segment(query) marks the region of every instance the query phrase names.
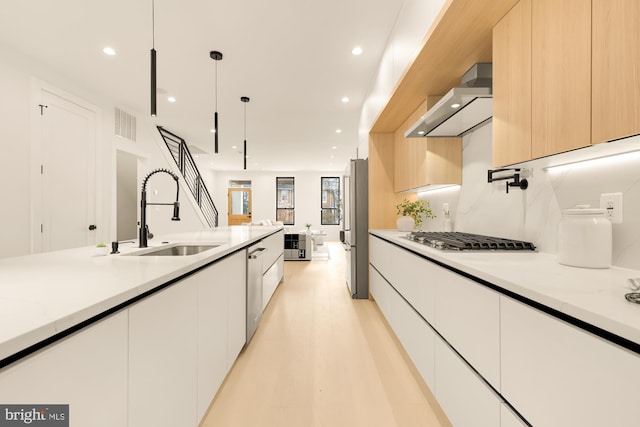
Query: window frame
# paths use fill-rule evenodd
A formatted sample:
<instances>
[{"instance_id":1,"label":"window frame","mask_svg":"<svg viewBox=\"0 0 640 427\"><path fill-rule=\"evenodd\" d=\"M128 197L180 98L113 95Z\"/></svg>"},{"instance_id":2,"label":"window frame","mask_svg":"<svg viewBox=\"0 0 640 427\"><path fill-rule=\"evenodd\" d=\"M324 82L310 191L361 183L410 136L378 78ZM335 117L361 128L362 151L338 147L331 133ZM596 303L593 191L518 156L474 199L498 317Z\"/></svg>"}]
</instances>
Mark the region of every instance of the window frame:
<instances>
[{"instance_id":1,"label":"window frame","mask_svg":"<svg viewBox=\"0 0 640 427\"><path fill-rule=\"evenodd\" d=\"M340 207L341 193L341 182L339 176L328 176L326 177L321 177L320 199L321 213L321 225L340 225L341 223ZM324 186L325 180L337 180L337 189L336 191L337 195L334 207L326 208L324 205L326 201L326 191L331 191L330 189L325 190ZM333 211L334 222L325 222L325 211Z\"/></svg>"},{"instance_id":2,"label":"window frame","mask_svg":"<svg viewBox=\"0 0 640 427\"><path fill-rule=\"evenodd\" d=\"M285 177L276 177L276 190L275 194L276 202L276 221L282 221L284 225L295 225L295 177L291 176ZM280 180L284 180L291 181L291 187L292 187L290 191L291 195L291 207L280 207L280 202L286 199L282 199L281 196ZM281 212L286 212L283 218L278 214ZM290 218L290 222L286 221L287 218Z\"/></svg>"}]
</instances>

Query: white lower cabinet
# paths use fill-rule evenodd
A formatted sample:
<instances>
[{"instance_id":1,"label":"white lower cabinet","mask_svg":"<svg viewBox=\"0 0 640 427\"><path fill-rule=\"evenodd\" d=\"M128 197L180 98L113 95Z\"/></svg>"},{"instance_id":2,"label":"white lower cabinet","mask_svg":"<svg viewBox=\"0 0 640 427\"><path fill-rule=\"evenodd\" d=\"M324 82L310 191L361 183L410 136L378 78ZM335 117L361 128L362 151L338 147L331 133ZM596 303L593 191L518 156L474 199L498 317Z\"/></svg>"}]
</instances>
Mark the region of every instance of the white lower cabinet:
<instances>
[{"instance_id":1,"label":"white lower cabinet","mask_svg":"<svg viewBox=\"0 0 640 427\"><path fill-rule=\"evenodd\" d=\"M501 297L502 361L502 394L533 426L556 427L576 426L585 427L600 427L605 426L628 427L640 425L636 409L640 398L640 356L627 350L507 297Z\"/></svg>"},{"instance_id":2,"label":"white lower cabinet","mask_svg":"<svg viewBox=\"0 0 640 427\"><path fill-rule=\"evenodd\" d=\"M497 390L500 390L500 326L499 295L494 291L457 274L427 261L423 262L431 267L429 276L434 278L436 290L435 295L436 304L433 326L447 341L459 353Z\"/></svg>"},{"instance_id":3,"label":"white lower cabinet","mask_svg":"<svg viewBox=\"0 0 640 427\"><path fill-rule=\"evenodd\" d=\"M246 342L246 252L242 251L225 260L221 271L217 278L219 280L224 277L227 288L227 317L226 321L227 331L227 356L225 376L233 365L236 359ZM208 406L214 396L210 396Z\"/></svg>"},{"instance_id":4,"label":"white lower cabinet","mask_svg":"<svg viewBox=\"0 0 640 427\"><path fill-rule=\"evenodd\" d=\"M281 282L284 274L284 254L280 253L279 258L268 268L264 274L263 279L263 310L265 309L280 282Z\"/></svg>"},{"instance_id":5,"label":"white lower cabinet","mask_svg":"<svg viewBox=\"0 0 640 427\"><path fill-rule=\"evenodd\" d=\"M391 289L390 295L391 299L391 317L389 322L402 345L428 386L433 390L435 385L435 334L433 330L417 313L398 293Z\"/></svg>"},{"instance_id":6,"label":"white lower cabinet","mask_svg":"<svg viewBox=\"0 0 640 427\"><path fill-rule=\"evenodd\" d=\"M190 276L134 305L129 310L129 427L160 427L191 426L197 425L196 414L197 368L197 275Z\"/></svg>"},{"instance_id":7,"label":"white lower cabinet","mask_svg":"<svg viewBox=\"0 0 640 427\"><path fill-rule=\"evenodd\" d=\"M245 324L246 318L246 287L245 256L244 252L240 252L195 274L194 277L198 285L198 302L197 382L197 421L201 420L245 342L246 332Z\"/></svg>"},{"instance_id":8,"label":"white lower cabinet","mask_svg":"<svg viewBox=\"0 0 640 427\"><path fill-rule=\"evenodd\" d=\"M435 341L435 362L436 366L435 377L435 396L454 427L500 427L500 419L501 401L481 379L473 372L447 344L437 337Z\"/></svg>"},{"instance_id":9,"label":"white lower cabinet","mask_svg":"<svg viewBox=\"0 0 640 427\"><path fill-rule=\"evenodd\" d=\"M391 296L392 288L380 274L377 270L370 265L369 270L369 276L370 280L369 291L375 300L380 310L388 321L391 317Z\"/></svg>"},{"instance_id":10,"label":"white lower cabinet","mask_svg":"<svg viewBox=\"0 0 640 427\"><path fill-rule=\"evenodd\" d=\"M86 329L80 331L45 349L1 370L0 375L0 404L69 404L69 426L74 427L110 427L127 425L127 339L128 313L124 311L106 318Z\"/></svg>"},{"instance_id":11,"label":"white lower cabinet","mask_svg":"<svg viewBox=\"0 0 640 427\"><path fill-rule=\"evenodd\" d=\"M515 414L513 412L506 404L501 404L500 415L500 427L527 427L527 425Z\"/></svg>"}]
</instances>

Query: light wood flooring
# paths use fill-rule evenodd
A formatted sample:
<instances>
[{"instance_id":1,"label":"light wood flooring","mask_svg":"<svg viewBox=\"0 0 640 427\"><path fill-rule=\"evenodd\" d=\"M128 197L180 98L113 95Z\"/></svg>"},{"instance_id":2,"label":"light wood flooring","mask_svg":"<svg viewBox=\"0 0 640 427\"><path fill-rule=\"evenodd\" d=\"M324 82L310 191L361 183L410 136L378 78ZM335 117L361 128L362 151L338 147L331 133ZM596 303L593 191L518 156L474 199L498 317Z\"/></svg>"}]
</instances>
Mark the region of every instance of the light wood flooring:
<instances>
[{"instance_id":1,"label":"light wood flooring","mask_svg":"<svg viewBox=\"0 0 640 427\"><path fill-rule=\"evenodd\" d=\"M285 277L266 309L259 327L251 342L240 355L204 419L200 427L321 427L446 427L439 422L431 405L397 341L392 335L373 301L351 299L344 280L344 253L339 243L327 242L330 259L307 261L289 261L285 263Z\"/></svg>"}]
</instances>

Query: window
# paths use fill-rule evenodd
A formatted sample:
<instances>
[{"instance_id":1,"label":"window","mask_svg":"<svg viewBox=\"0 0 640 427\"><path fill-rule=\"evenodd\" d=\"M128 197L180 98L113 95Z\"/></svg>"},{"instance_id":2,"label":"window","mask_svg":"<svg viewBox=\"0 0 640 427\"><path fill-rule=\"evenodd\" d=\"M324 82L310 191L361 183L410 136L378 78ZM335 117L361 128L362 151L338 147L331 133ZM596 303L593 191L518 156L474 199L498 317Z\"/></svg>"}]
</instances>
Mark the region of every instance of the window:
<instances>
[{"instance_id":1,"label":"window","mask_svg":"<svg viewBox=\"0 0 640 427\"><path fill-rule=\"evenodd\" d=\"M295 221L295 186L294 177L276 177L276 220L281 221L286 225L294 225Z\"/></svg>"},{"instance_id":2,"label":"window","mask_svg":"<svg viewBox=\"0 0 640 427\"><path fill-rule=\"evenodd\" d=\"M321 177L321 225L340 225L340 177Z\"/></svg>"}]
</instances>

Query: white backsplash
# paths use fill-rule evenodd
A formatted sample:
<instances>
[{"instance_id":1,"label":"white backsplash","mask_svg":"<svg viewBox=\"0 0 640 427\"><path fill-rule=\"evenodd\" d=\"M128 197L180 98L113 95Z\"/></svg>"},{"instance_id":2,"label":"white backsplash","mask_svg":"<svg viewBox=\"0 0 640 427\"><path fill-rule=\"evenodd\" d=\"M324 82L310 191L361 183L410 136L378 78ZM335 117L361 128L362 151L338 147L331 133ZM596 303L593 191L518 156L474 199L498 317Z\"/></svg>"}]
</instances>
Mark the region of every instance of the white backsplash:
<instances>
[{"instance_id":1,"label":"white backsplash","mask_svg":"<svg viewBox=\"0 0 640 427\"><path fill-rule=\"evenodd\" d=\"M491 147L492 127L489 123L463 138L463 186L419 193L419 198L428 200L437 219L424 221L423 230L440 231L445 227L441 204L449 202L454 231L460 231L529 241L534 243L541 252L556 253L556 236L562 210L583 203L599 208L600 193L623 192L623 224L613 224L613 265L640 270L640 156L638 152L545 170L543 161L531 162L532 176L528 177L529 189L510 188L507 195L504 181L487 183L487 171L492 168ZM636 143L640 137L635 137L627 140Z\"/></svg>"}]
</instances>

